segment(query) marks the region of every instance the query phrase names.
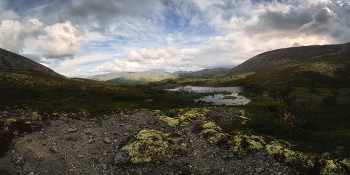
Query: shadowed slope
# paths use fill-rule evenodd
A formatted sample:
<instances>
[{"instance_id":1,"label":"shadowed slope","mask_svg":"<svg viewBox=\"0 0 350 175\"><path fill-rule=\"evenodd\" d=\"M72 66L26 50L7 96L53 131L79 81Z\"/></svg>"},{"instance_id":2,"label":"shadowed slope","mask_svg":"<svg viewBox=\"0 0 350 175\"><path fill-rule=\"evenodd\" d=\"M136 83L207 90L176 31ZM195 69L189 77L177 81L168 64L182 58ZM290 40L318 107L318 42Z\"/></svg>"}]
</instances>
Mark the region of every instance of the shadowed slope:
<instances>
[{"instance_id":1,"label":"shadowed slope","mask_svg":"<svg viewBox=\"0 0 350 175\"><path fill-rule=\"evenodd\" d=\"M5 68L13 68L28 69L32 69L48 73L54 75L61 75L57 73L51 69L40 64L27 58L22 56L5 50L0 48L0 69Z\"/></svg>"}]
</instances>

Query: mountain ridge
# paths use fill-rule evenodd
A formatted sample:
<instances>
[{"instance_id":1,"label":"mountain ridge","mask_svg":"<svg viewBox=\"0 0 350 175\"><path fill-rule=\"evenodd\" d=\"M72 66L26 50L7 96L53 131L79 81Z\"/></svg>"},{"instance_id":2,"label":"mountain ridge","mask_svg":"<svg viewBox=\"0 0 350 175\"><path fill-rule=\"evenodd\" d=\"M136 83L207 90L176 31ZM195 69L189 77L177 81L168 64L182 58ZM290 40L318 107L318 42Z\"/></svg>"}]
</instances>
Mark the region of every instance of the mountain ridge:
<instances>
[{"instance_id":1,"label":"mountain ridge","mask_svg":"<svg viewBox=\"0 0 350 175\"><path fill-rule=\"evenodd\" d=\"M217 76L219 78L248 73L263 71L291 64L309 58L331 54L346 54L350 53L350 42L345 44L323 45L307 46L286 48L278 49L262 53L255 56L236 66L230 70L223 74Z\"/></svg>"},{"instance_id":2,"label":"mountain ridge","mask_svg":"<svg viewBox=\"0 0 350 175\"><path fill-rule=\"evenodd\" d=\"M31 69L37 70L39 71L49 73L49 74L53 75L64 76L62 75L57 73L53 70L34 61L30 60L30 59L12 52L0 48L0 69L5 68L12 68Z\"/></svg>"}]
</instances>

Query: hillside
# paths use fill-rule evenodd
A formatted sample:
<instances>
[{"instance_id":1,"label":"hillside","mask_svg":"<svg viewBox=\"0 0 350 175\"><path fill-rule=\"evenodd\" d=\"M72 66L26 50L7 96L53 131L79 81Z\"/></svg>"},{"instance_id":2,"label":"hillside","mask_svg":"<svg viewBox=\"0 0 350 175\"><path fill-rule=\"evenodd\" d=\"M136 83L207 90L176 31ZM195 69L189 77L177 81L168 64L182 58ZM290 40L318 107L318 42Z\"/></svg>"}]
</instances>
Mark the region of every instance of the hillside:
<instances>
[{"instance_id":1,"label":"hillside","mask_svg":"<svg viewBox=\"0 0 350 175\"><path fill-rule=\"evenodd\" d=\"M253 57L252 58L224 73L216 76L219 80L221 82L249 83L278 84L290 82L291 83L305 83L307 84L313 82L320 84L341 83L346 84L350 74L349 70L350 66L350 43L345 44L314 46L297 47L275 50L266 52Z\"/></svg>"},{"instance_id":2,"label":"hillside","mask_svg":"<svg viewBox=\"0 0 350 175\"><path fill-rule=\"evenodd\" d=\"M231 69L225 68L213 68L211 69L204 69L200 71L190 72L175 72L177 73L179 78L207 78L216 75L221 74Z\"/></svg>"},{"instance_id":3,"label":"hillside","mask_svg":"<svg viewBox=\"0 0 350 175\"><path fill-rule=\"evenodd\" d=\"M256 72L271 69L288 65L310 58L320 57L333 54L350 54L350 43L345 44L331 45L320 45L312 46L296 47L281 49L274 50L262 53L249 59L241 64L233 68L226 73L218 77L230 76L252 72Z\"/></svg>"},{"instance_id":4,"label":"hillside","mask_svg":"<svg viewBox=\"0 0 350 175\"><path fill-rule=\"evenodd\" d=\"M121 83L143 83L147 82L154 81L162 80L170 78L174 78L174 76L168 73L162 72L148 71L143 72L131 73L125 74L123 75L113 79L107 80L108 82Z\"/></svg>"},{"instance_id":5,"label":"hillside","mask_svg":"<svg viewBox=\"0 0 350 175\"><path fill-rule=\"evenodd\" d=\"M11 68L30 69L37 70L43 72L49 73L49 74L62 76L51 69L35 62L27 58L22 56L5 50L0 48L0 69L7 68Z\"/></svg>"}]
</instances>

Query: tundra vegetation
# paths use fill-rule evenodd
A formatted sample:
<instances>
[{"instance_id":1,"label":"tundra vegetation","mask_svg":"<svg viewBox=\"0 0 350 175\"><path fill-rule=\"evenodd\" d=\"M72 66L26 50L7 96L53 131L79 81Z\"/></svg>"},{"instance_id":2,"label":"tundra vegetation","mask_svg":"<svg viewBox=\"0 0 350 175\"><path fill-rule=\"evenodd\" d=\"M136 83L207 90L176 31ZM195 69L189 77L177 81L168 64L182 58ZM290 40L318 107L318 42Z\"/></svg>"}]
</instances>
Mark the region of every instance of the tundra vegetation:
<instances>
[{"instance_id":1,"label":"tundra vegetation","mask_svg":"<svg viewBox=\"0 0 350 175\"><path fill-rule=\"evenodd\" d=\"M188 79L180 78L142 84L126 84L96 81L78 78L67 78L27 69L0 69L0 110L4 116L16 111L30 113L32 118L0 120L0 134L1 156L6 152L13 137L13 132L18 131L18 135L36 131L44 121L69 118L83 118L87 120L111 114L128 114L140 110L153 110L158 118L166 122L172 127L182 127L198 120L191 131L198 133L207 141L237 154L249 153L258 150L265 149L278 160L294 168L303 174L349 174L350 162L350 130L349 103L350 92L348 78L350 74L344 67L350 67L350 62L345 62L341 66L337 64L308 64L288 66L267 71L234 76L223 78ZM185 88L176 92L166 91L159 87L171 84L176 85L182 84L199 85L212 84L224 86L245 85L245 91L240 94L252 99L252 103L242 106L237 106L241 111L234 122L222 124L217 117L209 117L208 112L215 111L216 107L194 103L195 99L207 94L199 94ZM142 130L136 137L129 139L121 149L127 151L132 158L130 162L137 163L156 161L161 157L171 157L176 151L178 136L170 133L165 133L155 130ZM333 65L329 70L326 65ZM220 106L225 109L231 106Z\"/></svg>"}]
</instances>

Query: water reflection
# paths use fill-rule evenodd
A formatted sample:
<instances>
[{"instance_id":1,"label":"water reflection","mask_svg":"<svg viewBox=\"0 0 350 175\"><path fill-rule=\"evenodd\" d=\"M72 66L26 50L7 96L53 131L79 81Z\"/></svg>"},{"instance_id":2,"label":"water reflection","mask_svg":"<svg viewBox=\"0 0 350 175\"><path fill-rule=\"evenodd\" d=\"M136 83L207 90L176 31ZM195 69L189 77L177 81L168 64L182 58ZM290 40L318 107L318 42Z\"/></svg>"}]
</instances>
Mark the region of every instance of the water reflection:
<instances>
[{"instance_id":1,"label":"water reflection","mask_svg":"<svg viewBox=\"0 0 350 175\"><path fill-rule=\"evenodd\" d=\"M247 98L238 94L238 93L243 91L243 87L212 87L192 86L187 86L184 88L190 88L195 91L198 92L229 92L229 94L224 93L226 94L225 95L221 94L211 95L195 100L197 101L195 102L202 101L216 105L244 105L249 103L250 99ZM175 91L179 90L179 87L172 89L166 89L171 91Z\"/></svg>"}]
</instances>

